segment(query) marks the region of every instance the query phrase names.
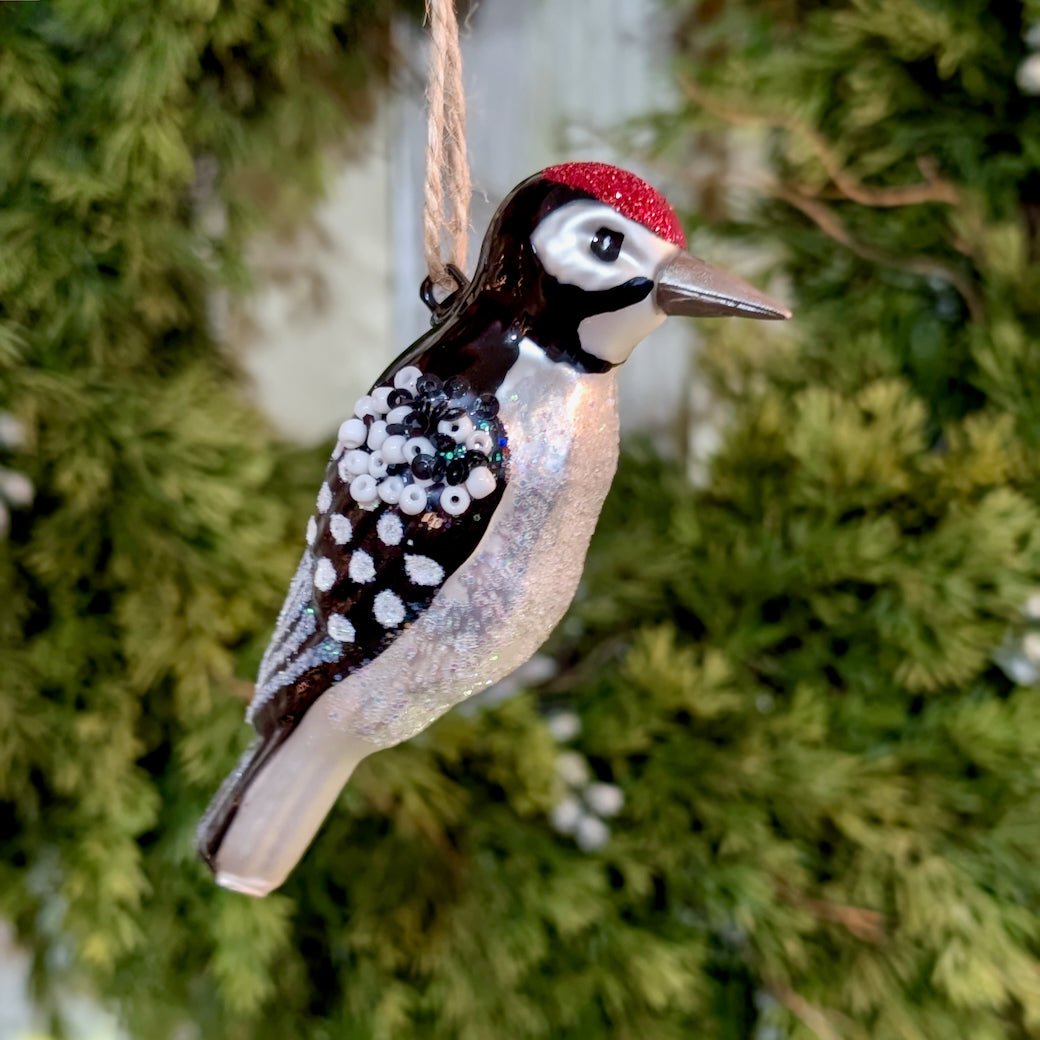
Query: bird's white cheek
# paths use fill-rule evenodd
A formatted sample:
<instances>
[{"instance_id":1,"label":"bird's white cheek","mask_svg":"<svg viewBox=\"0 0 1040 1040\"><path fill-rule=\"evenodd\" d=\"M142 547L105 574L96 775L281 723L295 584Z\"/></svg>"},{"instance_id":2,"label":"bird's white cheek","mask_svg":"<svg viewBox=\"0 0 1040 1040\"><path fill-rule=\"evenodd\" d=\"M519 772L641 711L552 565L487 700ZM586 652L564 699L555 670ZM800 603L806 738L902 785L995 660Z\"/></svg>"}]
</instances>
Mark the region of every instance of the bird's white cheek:
<instances>
[{"instance_id":1,"label":"bird's white cheek","mask_svg":"<svg viewBox=\"0 0 1040 1040\"><path fill-rule=\"evenodd\" d=\"M582 349L612 364L619 364L625 361L637 344L665 320L665 315L654 305L652 292L644 300L618 311L593 315L583 320L577 328Z\"/></svg>"}]
</instances>

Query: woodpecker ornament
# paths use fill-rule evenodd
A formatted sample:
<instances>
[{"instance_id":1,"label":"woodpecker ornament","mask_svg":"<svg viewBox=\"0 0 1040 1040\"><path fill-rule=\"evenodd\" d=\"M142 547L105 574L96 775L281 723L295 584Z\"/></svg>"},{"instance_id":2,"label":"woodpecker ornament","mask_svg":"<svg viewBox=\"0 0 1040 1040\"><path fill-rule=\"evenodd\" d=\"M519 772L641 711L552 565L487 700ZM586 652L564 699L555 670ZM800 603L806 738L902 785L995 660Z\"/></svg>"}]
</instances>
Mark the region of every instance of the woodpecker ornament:
<instances>
[{"instance_id":1,"label":"woodpecker ornament","mask_svg":"<svg viewBox=\"0 0 1040 1040\"><path fill-rule=\"evenodd\" d=\"M247 717L259 735L217 795L199 827L199 852L224 887L261 897L281 884L303 853L356 765L367 755L410 739L458 702L488 687L527 660L556 626L573 598L595 524L615 471L618 454L617 367L668 314L786 319L789 311L743 281L688 254L680 223L662 195L631 173L600 163L568 163L545 169L514 188L493 217L472 280L453 270L459 289L438 304L427 281L422 293L433 314L433 326L389 367L344 421L306 530L306 546L262 663Z\"/></svg>"}]
</instances>

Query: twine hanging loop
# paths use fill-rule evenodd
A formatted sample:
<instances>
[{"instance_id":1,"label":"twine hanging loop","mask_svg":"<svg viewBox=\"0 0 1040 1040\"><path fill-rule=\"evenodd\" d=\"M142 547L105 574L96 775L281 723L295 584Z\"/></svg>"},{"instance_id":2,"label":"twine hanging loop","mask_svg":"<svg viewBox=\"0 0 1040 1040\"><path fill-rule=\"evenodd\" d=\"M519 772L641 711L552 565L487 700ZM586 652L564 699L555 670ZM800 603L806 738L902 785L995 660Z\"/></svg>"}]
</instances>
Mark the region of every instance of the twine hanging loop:
<instances>
[{"instance_id":1,"label":"twine hanging loop","mask_svg":"<svg viewBox=\"0 0 1040 1040\"><path fill-rule=\"evenodd\" d=\"M458 26L453 0L426 0L426 17L431 31L431 46L426 97L428 106L428 133L424 190L423 230L425 258L430 279L434 286L448 291L457 288L457 280L448 270L449 264L465 271L467 250L468 218L471 187L466 138L466 116ZM442 239L448 246L442 249Z\"/></svg>"}]
</instances>

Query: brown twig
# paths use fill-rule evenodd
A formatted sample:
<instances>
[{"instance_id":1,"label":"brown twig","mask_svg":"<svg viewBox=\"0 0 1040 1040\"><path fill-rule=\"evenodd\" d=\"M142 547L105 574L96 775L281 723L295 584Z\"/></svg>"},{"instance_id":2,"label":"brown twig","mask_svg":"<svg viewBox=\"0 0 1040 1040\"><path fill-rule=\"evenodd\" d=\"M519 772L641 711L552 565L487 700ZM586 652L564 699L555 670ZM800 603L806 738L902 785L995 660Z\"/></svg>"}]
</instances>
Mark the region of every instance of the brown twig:
<instances>
[{"instance_id":1,"label":"brown twig","mask_svg":"<svg viewBox=\"0 0 1040 1040\"><path fill-rule=\"evenodd\" d=\"M880 912L866 908L831 902L807 897L786 882L778 878L776 885L779 895L790 904L805 910L817 919L840 925L858 939L877 945L883 943L887 937L884 915Z\"/></svg>"},{"instance_id":2,"label":"brown twig","mask_svg":"<svg viewBox=\"0 0 1040 1040\"><path fill-rule=\"evenodd\" d=\"M760 181L757 185L759 190L789 204L804 214L826 235L861 258L878 265L930 278L937 278L950 284L963 298L973 321L982 320L982 302L971 284L961 273L937 260L922 255L900 258L856 240L848 231L838 216L822 202L795 189Z\"/></svg>"},{"instance_id":3,"label":"brown twig","mask_svg":"<svg viewBox=\"0 0 1040 1040\"><path fill-rule=\"evenodd\" d=\"M767 987L776 999L808 1029L822 1040L842 1040L842 1034L832 1023L825 1012L811 1003L787 985L775 981L767 981Z\"/></svg>"}]
</instances>

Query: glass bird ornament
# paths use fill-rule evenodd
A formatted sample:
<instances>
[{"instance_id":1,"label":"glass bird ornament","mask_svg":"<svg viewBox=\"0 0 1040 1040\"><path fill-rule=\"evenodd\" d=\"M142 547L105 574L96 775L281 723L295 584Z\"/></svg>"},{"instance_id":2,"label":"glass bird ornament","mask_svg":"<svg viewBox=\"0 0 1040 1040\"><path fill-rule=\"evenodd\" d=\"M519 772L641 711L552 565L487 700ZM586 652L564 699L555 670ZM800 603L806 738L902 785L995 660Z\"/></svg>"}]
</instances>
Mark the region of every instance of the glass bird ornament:
<instances>
[{"instance_id":1,"label":"glass bird ornament","mask_svg":"<svg viewBox=\"0 0 1040 1040\"><path fill-rule=\"evenodd\" d=\"M526 661L545 640L570 605L618 458L617 370L639 342L669 315L787 319L789 311L743 281L687 253L681 224L662 195L634 174L600 163L567 163L546 169L522 182L501 204L488 230L472 280L455 271L459 289L439 305L425 285L434 325L384 372L343 423L306 530L306 546L264 657L247 717L259 735L216 796L199 827L199 853L225 887L260 897L280 885L299 860L357 764L368 755L412 738L455 704L483 690Z\"/></svg>"}]
</instances>

